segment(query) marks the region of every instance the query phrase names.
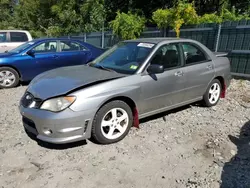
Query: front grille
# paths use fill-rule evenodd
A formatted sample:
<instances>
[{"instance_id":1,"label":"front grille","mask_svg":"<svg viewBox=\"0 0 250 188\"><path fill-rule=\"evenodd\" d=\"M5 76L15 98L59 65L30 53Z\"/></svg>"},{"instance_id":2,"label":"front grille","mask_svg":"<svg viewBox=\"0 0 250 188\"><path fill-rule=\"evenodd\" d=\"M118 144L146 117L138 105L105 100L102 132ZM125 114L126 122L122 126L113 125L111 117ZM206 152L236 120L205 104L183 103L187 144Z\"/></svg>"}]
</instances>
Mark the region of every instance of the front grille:
<instances>
[{"instance_id":1,"label":"front grille","mask_svg":"<svg viewBox=\"0 0 250 188\"><path fill-rule=\"evenodd\" d=\"M21 100L21 105L26 108L30 106L32 104L33 104L32 107L33 108L39 108L41 105L42 104L42 100L37 98L33 98L35 97L30 93L29 92L25 93Z\"/></svg>"},{"instance_id":2,"label":"front grille","mask_svg":"<svg viewBox=\"0 0 250 188\"><path fill-rule=\"evenodd\" d=\"M36 131L36 128L35 123L31 120L23 116L22 119L23 123L30 127L34 128Z\"/></svg>"}]
</instances>

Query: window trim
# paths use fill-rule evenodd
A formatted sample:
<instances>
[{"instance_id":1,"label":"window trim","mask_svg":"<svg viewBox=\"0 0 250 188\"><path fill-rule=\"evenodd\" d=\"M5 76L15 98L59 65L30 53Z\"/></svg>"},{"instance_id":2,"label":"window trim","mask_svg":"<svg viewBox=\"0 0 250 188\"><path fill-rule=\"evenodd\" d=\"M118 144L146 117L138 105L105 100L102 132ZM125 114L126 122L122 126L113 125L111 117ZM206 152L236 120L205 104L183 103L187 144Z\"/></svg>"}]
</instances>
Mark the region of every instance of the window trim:
<instances>
[{"instance_id":1,"label":"window trim","mask_svg":"<svg viewBox=\"0 0 250 188\"><path fill-rule=\"evenodd\" d=\"M168 71L184 67L184 59L181 48L180 42L168 42L170 43L165 43L159 46L155 51L153 55L149 60L143 72L147 72L147 69L151 64L152 59L154 58L157 51L162 47L166 45L176 45L178 49L177 49L178 51L181 63L179 66L175 67L168 68L164 68L164 72L167 71Z\"/></svg>"},{"instance_id":2,"label":"window trim","mask_svg":"<svg viewBox=\"0 0 250 188\"><path fill-rule=\"evenodd\" d=\"M3 31L2 33L6 33L6 41L4 42L0 42L0 44L5 43L9 43L10 41L10 35L8 31L6 32Z\"/></svg>"},{"instance_id":3,"label":"window trim","mask_svg":"<svg viewBox=\"0 0 250 188\"><path fill-rule=\"evenodd\" d=\"M66 40L60 40L58 41L59 45L58 48L59 48L58 52L62 53L66 53L79 52L83 52L90 51L88 48L76 41L69 40L65 39ZM64 42L62 41L67 41L75 43L79 45L80 46L85 48L85 50L81 50L77 51L79 50L69 51L62 51L61 46L61 42Z\"/></svg>"},{"instance_id":4,"label":"window trim","mask_svg":"<svg viewBox=\"0 0 250 188\"><path fill-rule=\"evenodd\" d=\"M35 48L39 45L43 43L50 42L56 42L57 45L56 52L48 52L40 53L42 52L38 53L36 51L35 54L47 54L58 53L58 40L45 40L47 41L42 41L37 44L28 50L29 51L30 50L34 50L34 48Z\"/></svg>"},{"instance_id":5,"label":"window trim","mask_svg":"<svg viewBox=\"0 0 250 188\"><path fill-rule=\"evenodd\" d=\"M183 60L185 68L186 67L195 65L205 63L212 61L210 57L204 50L205 49L202 49L199 45L192 42L181 42L180 44L182 52ZM184 50L183 46L184 44L188 44L197 48L205 55L206 59L207 60L195 62L190 64L187 64L185 58Z\"/></svg>"}]
</instances>

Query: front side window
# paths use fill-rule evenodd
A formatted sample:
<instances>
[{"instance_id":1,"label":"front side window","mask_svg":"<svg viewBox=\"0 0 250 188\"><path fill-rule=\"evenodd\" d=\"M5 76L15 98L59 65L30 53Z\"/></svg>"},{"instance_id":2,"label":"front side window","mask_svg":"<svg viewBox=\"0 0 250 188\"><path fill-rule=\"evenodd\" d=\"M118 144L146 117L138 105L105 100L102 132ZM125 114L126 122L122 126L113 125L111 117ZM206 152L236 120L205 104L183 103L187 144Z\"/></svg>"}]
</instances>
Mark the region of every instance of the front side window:
<instances>
[{"instance_id":1,"label":"front side window","mask_svg":"<svg viewBox=\"0 0 250 188\"><path fill-rule=\"evenodd\" d=\"M181 63L180 52L178 44L167 44L162 46L156 51L156 52L151 61L151 64L156 64L165 66L164 67L164 69L168 69L177 67L181 66Z\"/></svg>"},{"instance_id":2,"label":"front side window","mask_svg":"<svg viewBox=\"0 0 250 188\"><path fill-rule=\"evenodd\" d=\"M100 56L90 63L88 64L91 66L104 68L113 70L120 73L127 74L134 74L139 68L152 51L155 45L155 44L150 43L136 42L120 42L105 52Z\"/></svg>"},{"instance_id":3,"label":"front side window","mask_svg":"<svg viewBox=\"0 0 250 188\"><path fill-rule=\"evenodd\" d=\"M75 42L67 41L60 41L61 50L62 52L69 51L80 51L87 50L86 48L79 44Z\"/></svg>"},{"instance_id":4,"label":"front side window","mask_svg":"<svg viewBox=\"0 0 250 188\"><path fill-rule=\"evenodd\" d=\"M7 42L7 32L0 32L0 43L3 42Z\"/></svg>"},{"instance_id":5,"label":"front side window","mask_svg":"<svg viewBox=\"0 0 250 188\"><path fill-rule=\"evenodd\" d=\"M57 50L57 42L55 41L46 41L48 42L44 42L40 44L34 48L32 49L36 52L34 53L47 53L56 52Z\"/></svg>"},{"instance_id":6,"label":"front side window","mask_svg":"<svg viewBox=\"0 0 250 188\"><path fill-rule=\"evenodd\" d=\"M192 64L193 64L205 61L207 60L206 56L203 51L194 45L188 43L186 44L182 44L183 49L184 53L185 60L187 65Z\"/></svg>"},{"instance_id":7,"label":"front side window","mask_svg":"<svg viewBox=\"0 0 250 188\"><path fill-rule=\"evenodd\" d=\"M27 37L26 33L20 32L10 32L10 41L13 42L24 42L28 41L28 37Z\"/></svg>"}]
</instances>

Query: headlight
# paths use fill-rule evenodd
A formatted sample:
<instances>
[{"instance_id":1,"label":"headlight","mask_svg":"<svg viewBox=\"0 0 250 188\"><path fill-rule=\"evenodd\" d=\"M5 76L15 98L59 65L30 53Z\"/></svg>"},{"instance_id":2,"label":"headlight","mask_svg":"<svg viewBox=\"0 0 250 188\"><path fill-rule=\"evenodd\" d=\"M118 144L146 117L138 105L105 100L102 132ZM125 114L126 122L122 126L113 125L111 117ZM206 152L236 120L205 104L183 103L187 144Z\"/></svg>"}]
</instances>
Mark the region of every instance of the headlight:
<instances>
[{"instance_id":1,"label":"headlight","mask_svg":"<svg viewBox=\"0 0 250 188\"><path fill-rule=\"evenodd\" d=\"M61 97L50 99L44 102L40 108L41 109L47 110L55 112L58 112L63 110L70 106L75 101L76 97L72 96L68 96L64 97Z\"/></svg>"}]
</instances>

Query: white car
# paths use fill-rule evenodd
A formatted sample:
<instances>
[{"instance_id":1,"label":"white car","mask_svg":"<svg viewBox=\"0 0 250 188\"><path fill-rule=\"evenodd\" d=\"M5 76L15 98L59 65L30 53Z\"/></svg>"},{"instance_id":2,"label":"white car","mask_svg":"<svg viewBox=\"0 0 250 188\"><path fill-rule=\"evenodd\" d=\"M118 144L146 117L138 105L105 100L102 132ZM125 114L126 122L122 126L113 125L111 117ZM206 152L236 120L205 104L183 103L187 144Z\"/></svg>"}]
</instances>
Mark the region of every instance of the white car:
<instances>
[{"instance_id":1,"label":"white car","mask_svg":"<svg viewBox=\"0 0 250 188\"><path fill-rule=\"evenodd\" d=\"M32 36L31 35L28 31L20 30L0 30L0 53L4 53L5 52L11 50L28 41L30 41L32 40Z\"/></svg>"}]
</instances>

